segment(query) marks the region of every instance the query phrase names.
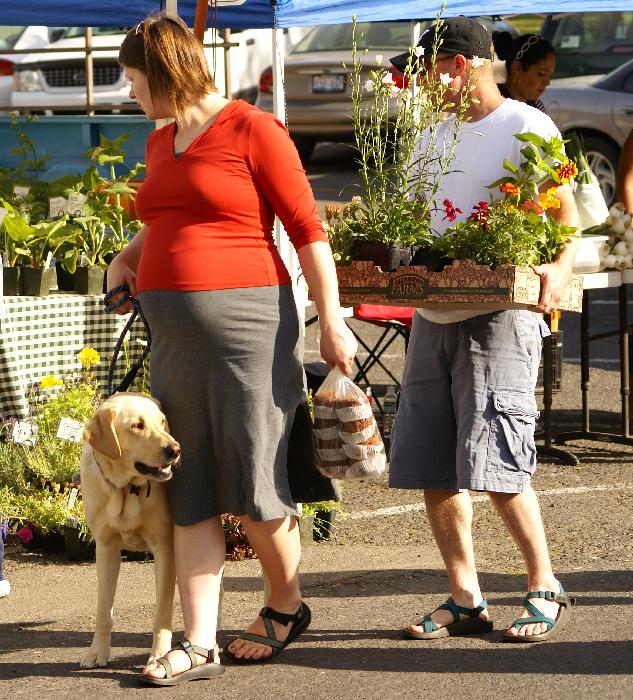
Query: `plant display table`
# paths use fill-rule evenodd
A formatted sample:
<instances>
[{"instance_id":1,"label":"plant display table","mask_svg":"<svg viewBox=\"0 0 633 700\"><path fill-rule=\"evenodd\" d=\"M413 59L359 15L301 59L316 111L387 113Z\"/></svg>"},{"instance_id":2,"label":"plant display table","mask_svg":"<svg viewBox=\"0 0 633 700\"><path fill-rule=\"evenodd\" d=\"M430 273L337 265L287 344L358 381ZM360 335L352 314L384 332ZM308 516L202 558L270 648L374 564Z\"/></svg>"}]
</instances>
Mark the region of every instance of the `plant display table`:
<instances>
[{"instance_id":1,"label":"plant display table","mask_svg":"<svg viewBox=\"0 0 633 700\"><path fill-rule=\"evenodd\" d=\"M109 363L113 349L125 324L126 317L106 313L103 308L103 297L99 295L90 296L61 293L54 293L47 297L4 296L4 316L0 321L0 414L21 418L28 416L28 398L32 383L38 384L43 377L52 374L59 378L82 369L76 354L84 347L92 347L101 355L101 364L94 368L94 374L105 391ZM142 347L135 339L146 340L142 322L138 321L132 327L128 349L129 363L133 362L141 355ZM124 361L120 360L115 379L120 381L125 373Z\"/></svg>"},{"instance_id":2,"label":"plant display table","mask_svg":"<svg viewBox=\"0 0 633 700\"><path fill-rule=\"evenodd\" d=\"M575 440L591 440L602 442L633 445L633 437L629 432L629 345L628 296L627 284L631 279L627 269L622 272L616 271L607 271L586 275L584 279L584 299L581 320L581 385L582 407L582 430L559 433L554 436L554 442L561 444ZM590 427L589 389L590 383L590 342L615 335L619 336L620 344L620 361L621 429L619 434L592 431ZM618 288L619 325L616 330L595 334L590 333L590 294L593 289Z\"/></svg>"}]
</instances>

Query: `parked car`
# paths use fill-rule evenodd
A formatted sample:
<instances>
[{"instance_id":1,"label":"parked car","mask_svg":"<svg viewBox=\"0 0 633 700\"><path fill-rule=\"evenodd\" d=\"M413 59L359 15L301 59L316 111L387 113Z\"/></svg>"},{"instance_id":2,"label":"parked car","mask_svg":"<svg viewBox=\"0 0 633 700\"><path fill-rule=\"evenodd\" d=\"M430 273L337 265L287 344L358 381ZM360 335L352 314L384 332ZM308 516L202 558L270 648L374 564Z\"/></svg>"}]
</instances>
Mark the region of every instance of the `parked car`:
<instances>
[{"instance_id":1,"label":"parked car","mask_svg":"<svg viewBox=\"0 0 633 700\"><path fill-rule=\"evenodd\" d=\"M589 164L599 180L606 201L609 205L614 201L616 193L616 176L622 143L633 128L633 59L604 76L579 76L554 80L544 92L541 98L547 111L564 135L575 131L582 135L587 153Z\"/></svg>"},{"instance_id":2,"label":"parked car","mask_svg":"<svg viewBox=\"0 0 633 700\"><path fill-rule=\"evenodd\" d=\"M0 26L0 111L7 109L11 106L11 94L15 69L16 65L21 63L27 54L5 54L4 51L13 50L23 50L40 48L49 44L61 30L55 27L35 26Z\"/></svg>"},{"instance_id":3,"label":"parked car","mask_svg":"<svg viewBox=\"0 0 633 700\"><path fill-rule=\"evenodd\" d=\"M290 133L304 162L310 157L316 143L320 141L353 141L353 125L351 117L351 88L348 78L352 61L352 24L333 24L313 27L286 56L284 82L287 119ZM375 54L382 54L385 59L406 50L411 43L411 22L397 21L393 22L358 22L356 34L360 60L366 66L367 78L370 67L375 67ZM269 66L261 75L256 105L265 110L272 111L272 70ZM509 31L516 36L518 31L510 24L498 18L481 17L479 21L492 31ZM430 20L423 23L423 28L432 24ZM498 61L499 68L503 71L503 65Z\"/></svg>"},{"instance_id":4,"label":"parked car","mask_svg":"<svg viewBox=\"0 0 633 700\"><path fill-rule=\"evenodd\" d=\"M545 17L540 34L551 42L557 52L557 63L554 78L570 77L578 75L591 75L604 74L621 65L633 57L633 9L629 11L555 13Z\"/></svg>"},{"instance_id":5,"label":"parked car","mask_svg":"<svg viewBox=\"0 0 633 700\"><path fill-rule=\"evenodd\" d=\"M34 53L27 55L17 67L11 101L12 107L54 113L85 112L86 96L85 53L77 50L85 46L84 29L80 27L70 27L48 48L69 49L55 53ZM109 111L119 105L135 103L129 97L129 86L117 61L118 49L125 35L123 28L94 27L93 32L93 47L115 47L111 50L96 51L93 55L94 75L94 103L98 111ZM231 48L231 85L233 97L255 102L257 84L261 71L270 61L272 46L271 29L252 30L236 30L231 33L231 41L238 45ZM207 47L206 52L210 68L220 91L224 93L224 51ZM212 28L205 33L205 43L221 42L221 37ZM300 38L309 28L293 30L292 38Z\"/></svg>"}]
</instances>

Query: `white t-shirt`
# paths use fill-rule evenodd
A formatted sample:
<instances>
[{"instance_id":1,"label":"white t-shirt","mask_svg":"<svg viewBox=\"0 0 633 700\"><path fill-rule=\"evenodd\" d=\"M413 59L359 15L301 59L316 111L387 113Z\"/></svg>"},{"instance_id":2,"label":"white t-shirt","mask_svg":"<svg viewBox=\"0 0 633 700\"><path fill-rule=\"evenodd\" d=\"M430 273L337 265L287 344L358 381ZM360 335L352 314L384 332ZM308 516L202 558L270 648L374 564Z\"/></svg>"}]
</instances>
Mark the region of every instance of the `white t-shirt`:
<instances>
[{"instance_id":1,"label":"white t-shirt","mask_svg":"<svg viewBox=\"0 0 633 700\"><path fill-rule=\"evenodd\" d=\"M500 178L510 174L503 166L504 158L518 166L524 159L519 152L526 144L513 137L518 133L533 132L547 139L556 136L560 138L560 133L553 121L544 113L526 104L510 99L505 99L498 108L477 122L462 122L459 128L458 140L452 160L438 190L436 201L439 206L437 211L431 213L431 229L437 235L442 235L447 228L467 219L476 204L482 200L489 201L490 194L500 195L485 187ZM486 311L452 310L438 310L421 307L416 310L425 318L436 323L452 323L496 310L492 307ZM438 126L436 133L436 149L451 148L455 126L454 115ZM454 207L462 210L453 223L443 219L445 213L441 204L445 198L450 199ZM422 136L418 149L424 154L431 133L427 132Z\"/></svg>"}]
</instances>

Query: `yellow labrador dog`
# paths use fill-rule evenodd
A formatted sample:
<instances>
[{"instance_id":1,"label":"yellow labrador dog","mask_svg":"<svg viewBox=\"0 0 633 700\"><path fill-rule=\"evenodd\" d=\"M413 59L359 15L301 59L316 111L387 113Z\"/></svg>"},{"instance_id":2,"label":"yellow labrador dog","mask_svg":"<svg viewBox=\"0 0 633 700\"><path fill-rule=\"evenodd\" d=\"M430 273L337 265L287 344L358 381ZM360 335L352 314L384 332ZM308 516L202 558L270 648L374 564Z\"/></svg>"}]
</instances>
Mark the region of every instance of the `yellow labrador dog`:
<instances>
[{"instance_id":1,"label":"yellow labrador dog","mask_svg":"<svg viewBox=\"0 0 633 700\"><path fill-rule=\"evenodd\" d=\"M164 655L171 647L171 633L175 576L173 549L173 526L164 483L172 477L172 466L180 459L180 445L169 433L166 419L157 400L132 392L115 394L100 405L84 430L84 443L81 461L81 488L86 520L95 538L98 593L96 624L92 643L80 665L85 668L106 666L110 656L113 604L120 565L120 550L152 551L155 561L156 603L151 654L148 663Z\"/></svg>"}]
</instances>

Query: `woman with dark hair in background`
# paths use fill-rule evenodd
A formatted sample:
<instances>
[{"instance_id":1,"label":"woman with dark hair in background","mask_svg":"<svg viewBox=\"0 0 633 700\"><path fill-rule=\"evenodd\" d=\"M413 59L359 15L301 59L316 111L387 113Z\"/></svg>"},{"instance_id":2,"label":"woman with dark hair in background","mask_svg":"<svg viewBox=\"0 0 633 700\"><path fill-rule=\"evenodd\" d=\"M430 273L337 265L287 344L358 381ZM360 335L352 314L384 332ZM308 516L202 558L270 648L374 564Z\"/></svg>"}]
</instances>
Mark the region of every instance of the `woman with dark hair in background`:
<instances>
[{"instance_id":1,"label":"woman with dark hair in background","mask_svg":"<svg viewBox=\"0 0 633 700\"><path fill-rule=\"evenodd\" d=\"M539 98L549 83L556 64L556 53L549 41L535 34L524 34L514 39L509 32L497 32L492 35L495 51L498 57L506 62L506 69L507 77L505 83L497 85L504 97L523 102L544 112L544 106Z\"/></svg>"}]
</instances>

